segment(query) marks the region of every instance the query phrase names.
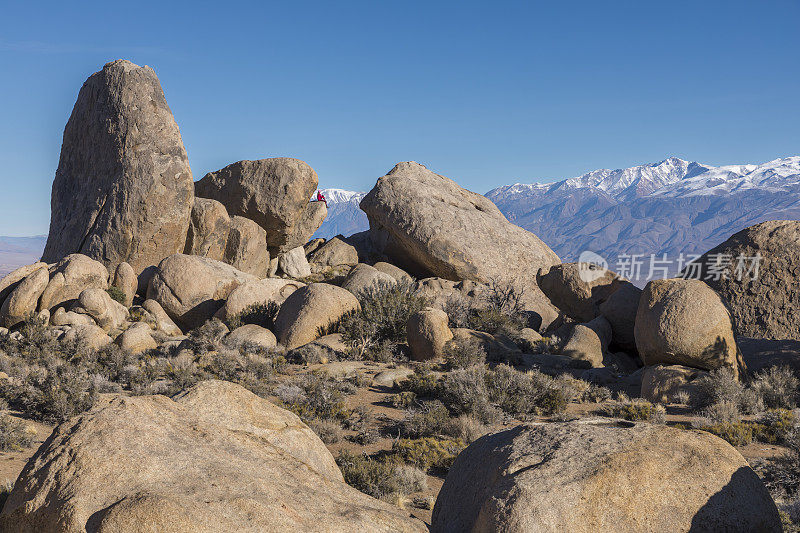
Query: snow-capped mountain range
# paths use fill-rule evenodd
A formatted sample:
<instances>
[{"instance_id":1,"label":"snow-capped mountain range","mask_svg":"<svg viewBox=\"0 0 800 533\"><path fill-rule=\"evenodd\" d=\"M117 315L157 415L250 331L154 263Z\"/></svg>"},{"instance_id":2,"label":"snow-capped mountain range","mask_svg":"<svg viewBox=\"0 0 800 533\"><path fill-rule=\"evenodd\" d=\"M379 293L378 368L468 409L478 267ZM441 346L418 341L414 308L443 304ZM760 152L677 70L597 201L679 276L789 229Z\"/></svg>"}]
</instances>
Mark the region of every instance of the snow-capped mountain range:
<instances>
[{"instance_id":1,"label":"snow-capped mountain range","mask_svg":"<svg viewBox=\"0 0 800 533\"><path fill-rule=\"evenodd\" d=\"M486 194L511 221L538 235L565 261L574 261L584 250L591 250L607 258L612 268L618 257L631 254L686 255L702 253L722 242L735 232L762 221L774 219L800 219L800 156L793 156L758 164L730 165L717 167L672 157L658 163L614 170L600 169L576 177L548 183L516 184L499 187ZM329 190L329 216L316 235L326 237L357 232L369 228L366 218L357 206L364 193Z\"/></svg>"}]
</instances>

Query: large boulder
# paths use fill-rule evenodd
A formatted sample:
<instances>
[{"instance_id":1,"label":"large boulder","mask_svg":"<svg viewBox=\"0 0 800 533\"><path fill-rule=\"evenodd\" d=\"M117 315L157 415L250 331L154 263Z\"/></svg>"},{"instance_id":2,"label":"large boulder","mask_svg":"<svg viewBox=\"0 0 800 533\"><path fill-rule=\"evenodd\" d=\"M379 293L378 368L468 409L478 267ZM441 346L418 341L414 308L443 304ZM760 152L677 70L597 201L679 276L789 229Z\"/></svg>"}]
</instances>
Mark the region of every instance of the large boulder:
<instances>
[{"instance_id":1,"label":"large boulder","mask_svg":"<svg viewBox=\"0 0 800 533\"><path fill-rule=\"evenodd\" d=\"M238 348L249 345L254 345L266 349L272 349L276 347L277 341L275 336L270 330L255 324L246 324L235 329L225 336L224 341L227 345Z\"/></svg>"},{"instance_id":2,"label":"large boulder","mask_svg":"<svg viewBox=\"0 0 800 533\"><path fill-rule=\"evenodd\" d=\"M424 361L439 358L443 356L445 344L453 338L453 334L448 325L448 316L444 311L430 307L426 307L410 316L407 325L407 340L411 353L411 360Z\"/></svg>"},{"instance_id":3,"label":"large boulder","mask_svg":"<svg viewBox=\"0 0 800 533\"><path fill-rule=\"evenodd\" d=\"M0 529L25 533L44 531L125 531L171 533L190 531L205 533L226 531L263 532L323 530L333 532L369 531L427 531L423 524L397 508L374 499L345 484L331 454L320 440L298 417L234 384L207 380L173 399L162 396L127 397L120 395L104 395L91 410L59 426L27 464L9 496L0 519Z\"/></svg>"},{"instance_id":4,"label":"large boulder","mask_svg":"<svg viewBox=\"0 0 800 533\"><path fill-rule=\"evenodd\" d=\"M320 207L310 207L309 199L318 186L317 173L303 161L290 158L273 158L253 161L241 161L231 164L220 170L208 174L195 184L196 196L217 200L223 204L230 215L242 216L253 220L266 230L268 247L280 253L304 244L319 226L311 228L317 221L321 224L325 213L319 220ZM307 234L302 239L297 233Z\"/></svg>"},{"instance_id":5,"label":"large boulder","mask_svg":"<svg viewBox=\"0 0 800 533\"><path fill-rule=\"evenodd\" d=\"M306 278L312 274L310 266L305 255L304 249L301 245L280 255L279 260L279 267L287 276L298 279Z\"/></svg>"},{"instance_id":6,"label":"large boulder","mask_svg":"<svg viewBox=\"0 0 800 533\"><path fill-rule=\"evenodd\" d=\"M711 370L727 366L737 373L745 368L736 345L729 313L718 295L702 281L686 279L651 280L646 286L641 297L635 323L635 336L638 352L645 365L676 364L702 369Z\"/></svg>"},{"instance_id":7,"label":"large boulder","mask_svg":"<svg viewBox=\"0 0 800 533\"><path fill-rule=\"evenodd\" d=\"M0 326L10 328L15 326L24 321L35 313L39 299L48 284L49 276L48 270L46 266L42 266L28 275L19 283L5 300L0 308Z\"/></svg>"},{"instance_id":8,"label":"large boulder","mask_svg":"<svg viewBox=\"0 0 800 533\"><path fill-rule=\"evenodd\" d=\"M111 285L121 291L124 297L123 305L128 308L132 306L138 287L138 279L136 274L132 267L126 262L122 262L117 265L115 270Z\"/></svg>"},{"instance_id":9,"label":"large boulder","mask_svg":"<svg viewBox=\"0 0 800 533\"><path fill-rule=\"evenodd\" d=\"M535 302L534 293L542 294L536 283L538 272L560 263L558 256L535 235L509 222L492 202L483 196L461 188L454 181L434 173L422 165L412 162L404 162L397 165L385 176L379 179L376 185L362 200L360 205L370 221L370 235L375 248L392 259L392 263L420 277L436 276L452 280L471 280L486 283L492 281L515 281L521 285Z\"/></svg>"},{"instance_id":10,"label":"large boulder","mask_svg":"<svg viewBox=\"0 0 800 533\"><path fill-rule=\"evenodd\" d=\"M397 280L389 274L384 273L369 265L361 263L351 269L343 282L341 286L357 296L362 292L367 289L375 287L389 287L397 284Z\"/></svg>"},{"instance_id":11,"label":"large boulder","mask_svg":"<svg viewBox=\"0 0 800 533\"><path fill-rule=\"evenodd\" d=\"M800 221L768 221L747 228L735 234L723 243L709 251L685 269L684 276L704 280L719 294L730 310L737 334L749 337L773 339L791 339L800 340Z\"/></svg>"},{"instance_id":12,"label":"large boulder","mask_svg":"<svg viewBox=\"0 0 800 533\"><path fill-rule=\"evenodd\" d=\"M592 421L521 426L483 437L474 442L457 457L437 498L431 521L431 532L516 532L567 531L574 533L604 531L657 532L716 531L747 531L778 532L782 530L778 511L766 488L741 455L727 442L706 432L681 430L660 425Z\"/></svg>"},{"instance_id":13,"label":"large boulder","mask_svg":"<svg viewBox=\"0 0 800 533\"><path fill-rule=\"evenodd\" d=\"M81 293L75 306L72 310L78 313L91 316L97 324L106 332L120 329L127 319L129 315L127 308L123 305L111 298L107 291L95 288L91 288L85 290Z\"/></svg>"},{"instance_id":14,"label":"large boulder","mask_svg":"<svg viewBox=\"0 0 800 533\"><path fill-rule=\"evenodd\" d=\"M319 271L329 268L333 268L341 266L354 266L359 263L358 253L354 247L346 243L338 237L334 237L314 250L308 256L308 260L312 267L312 270Z\"/></svg>"},{"instance_id":15,"label":"large boulder","mask_svg":"<svg viewBox=\"0 0 800 533\"><path fill-rule=\"evenodd\" d=\"M184 253L188 255L197 255L225 262L240 270L262 278L266 276L270 258L266 243L267 238L265 230L252 220L239 216L230 217L222 204L215 200L197 197L194 203Z\"/></svg>"},{"instance_id":16,"label":"large boulder","mask_svg":"<svg viewBox=\"0 0 800 533\"><path fill-rule=\"evenodd\" d=\"M149 325L143 322L139 322L132 325L115 339L115 343L124 351L134 354L138 354L157 347L157 343L152 336L152 330Z\"/></svg>"},{"instance_id":17,"label":"large boulder","mask_svg":"<svg viewBox=\"0 0 800 533\"><path fill-rule=\"evenodd\" d=\"M541 289L553 304L567 315L576 320L582 322L590 321L600 314L600 306L613 293L617 290L622 281L617 274L592 263L582 262L558 264L539 277L538 282Z\"/></svg>"},{"instance_id":18,"label":"large boulder","mask_svg":"<svg viewBox=\"0 0 800 533\"><path fill-rule=\"evenodd\" d=\"M232 291L224 304L215 315L219 320L226 321L239 314L247 308L254 305L269 306L273 305L279 307L294 291L306 285L301 282L279 278L268 278L260 280L247 282L239 286Z\"/></svg>"},{"instance_id":19,"label":"large boulder","mask_svg":"<svg viewBox=\"0 0 800 533\"><path fill-rule=\"evenodd\" d=\"M50 230L42 261L54 262L71 253L81 253L102 262L113 270L119 262L126 261L138 272L183 249L188 228L194 188L187 155L178 129L153 68L138 66L126 60L117 60L107 64L84 83L64 132L61 155L52 190Z\"/></svg>"},{"instance_id":20,"label":"large boulder","mask_svg":"<svg viewBox=\"0 0 800 533\"><path fill-rule=\"evenodd\" d=\"M231 225L227 240L224 258L225 262L244 272L252 274L259 278L266 277L270 259L266 244L266 233L264 229L250 219L234 215L231 219Z\"/></svg>"},{"instance_id":21,"label":"large boulder","mask_svg":"<svg viewBox=\"0 0 800 533\"><path fill-rule=\"evenodd\" d=\"M601 316L584 324L575 325L565 337L560 349L561 354L576 360L585 361L595 368L602 367L604 359L612 333L611 326L605 318Z\"/></svg>"},{"instance_id":22,"label":"large boulder","mask_svg":"<svg viewBox=\"0 0 800 533\"><path fill-rule=\"evenodd\" d=\"M220 261L224 260L226 247L231 224L231 220L224 205L214 199L195 197L191 214L191 221L187 234L187 238L184 253L188 255L197 255Z\"/></svg>"},{"instance_id":23,"label":"large boulder","mask_svg":"<svg viewBox=\"0 0 800 533\"><path fill-rule=\"evenodd\" d=\"M229 294L237 287L245 282L257 280L255 276L240 271L225 263L202 257L179 254L175 254L162 260L148 287L147 298L155 300L184 331L197 327L215 314L224 303Z\"/></svg>"},{"instance_id":24,"label":"large boulder","mask_svg":"<svg viewBox=\"0 0 800 533\"><path fill-rule=\"evenodd\" d=\"M70 254L62 259L50 269L51 273L51 278L41 298L39 307L40 311L45 309L52 310L56 307L75 300L85 289L96 288L104 290L108 288L109 272L103 264L82 254Z\"/></svg>"},{"instance_id":25,"label":"large boulder","mask_svg":"<svg viewBox=\"0 0 800 533\"><path fill-rule=\"evenodd\" d=\"M313 341L327 333L327 329L347 314L360 308L360 304L354 295L345 289L333 285L322 283L314 283L309 285L302 287L291 294L283 303L275 321L275 331L280 342L288 349L293 349Z\"/></svg>"},{"instance_id":26,"label":"large boulder","mask_svg":"<svg viewBox=\"0 0 800 533\"><path fill-rule=\"evenodd\" d=\"M49 266L46 263L40 262L19 267L0 279L0 306L5 299L16 287L23 279L40 268Z\"/></svg>"}]
</instances>

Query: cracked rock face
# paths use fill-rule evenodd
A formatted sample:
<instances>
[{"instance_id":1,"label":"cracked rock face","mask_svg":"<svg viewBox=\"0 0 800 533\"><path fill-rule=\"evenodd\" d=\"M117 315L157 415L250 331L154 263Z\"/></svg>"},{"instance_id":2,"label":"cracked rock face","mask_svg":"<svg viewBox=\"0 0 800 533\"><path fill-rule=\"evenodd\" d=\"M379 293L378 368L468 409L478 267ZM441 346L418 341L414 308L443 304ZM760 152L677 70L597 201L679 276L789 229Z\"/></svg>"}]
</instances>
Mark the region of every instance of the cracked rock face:
<instances>
[{"instance_id":1,"label":"cracked rock face","mask_svg":"<svg viewBox=\"0 0 800 533\"><path fill-rule=\"evenodd\" d=\"M50 230L43 257L46 262L54 262L71 253L81 253L101 262L112 271L121 262L128 262L137 273L174 253L183 251L194 193L192 176L182 139L157 77L150 67L141 67L123 59L107 64L84 83L65 129L60 159L52 190Z\"/></svg>"}]
</instances>

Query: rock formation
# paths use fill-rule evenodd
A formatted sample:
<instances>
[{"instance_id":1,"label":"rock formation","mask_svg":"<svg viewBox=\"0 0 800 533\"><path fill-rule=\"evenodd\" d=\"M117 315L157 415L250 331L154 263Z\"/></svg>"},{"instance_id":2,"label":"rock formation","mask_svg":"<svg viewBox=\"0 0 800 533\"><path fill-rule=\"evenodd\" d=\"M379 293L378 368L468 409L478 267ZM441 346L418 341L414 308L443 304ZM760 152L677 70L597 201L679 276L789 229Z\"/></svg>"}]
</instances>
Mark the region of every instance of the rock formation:
<instances>
[{"instance_id":1,"label":"rock formation","mask_svg":"<svg viewBox=\"0 0 800 533\"><path fill-rule=\"evenodd\" d=\"M105 65L102 70L90 76L81 89L64 133L61 155L52 190L50 230L42 261L55 262L72 253L82 253L103 263L112 270L122 261L128 262L137 273L170 255L183 250L194 191L191 171L179 131L154 71L149 67L140 67L128 61L118 60Z\"/></svg>"}]
</instances>

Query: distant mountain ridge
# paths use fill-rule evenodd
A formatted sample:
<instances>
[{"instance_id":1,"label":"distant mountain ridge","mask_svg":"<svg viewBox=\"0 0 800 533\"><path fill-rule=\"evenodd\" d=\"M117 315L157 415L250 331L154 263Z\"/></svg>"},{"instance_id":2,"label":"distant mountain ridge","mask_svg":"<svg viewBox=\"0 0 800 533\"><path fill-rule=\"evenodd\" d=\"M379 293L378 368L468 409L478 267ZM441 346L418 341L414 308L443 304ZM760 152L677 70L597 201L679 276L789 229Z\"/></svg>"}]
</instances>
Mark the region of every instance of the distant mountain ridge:
<instances>
[{"instance_id":1,"label":"distant mountain ridge","mask_svg":"<svg viewBox=\"0 0 800 533\"><path fill-rule=\"evenodd\" d=\"M800 156L791 156L759 164L731 165L718 167L671 157L657 163L621 169L600 169L579 176L550 183L514 184L493 189L486 194L511 221L538 235L565 261L574 261L586 250L596 252L607 259L611 268L623 257L634 254L678 256L702 253L719 244L741 229L766 220L781 219L800 220ZM357 205L364 193L340 191L345 203L329 202L329 216L316 235L325 237L362 231L368 228L367 220Z\"/></svg>"}]
</instances>

